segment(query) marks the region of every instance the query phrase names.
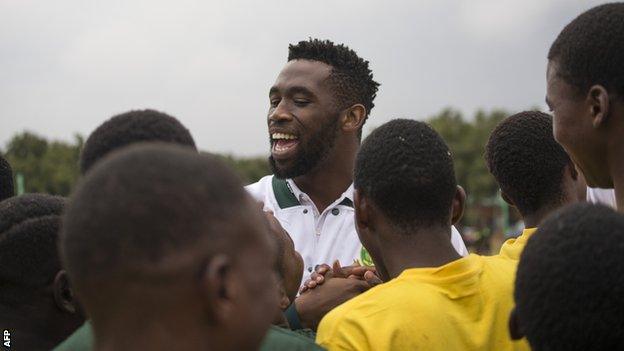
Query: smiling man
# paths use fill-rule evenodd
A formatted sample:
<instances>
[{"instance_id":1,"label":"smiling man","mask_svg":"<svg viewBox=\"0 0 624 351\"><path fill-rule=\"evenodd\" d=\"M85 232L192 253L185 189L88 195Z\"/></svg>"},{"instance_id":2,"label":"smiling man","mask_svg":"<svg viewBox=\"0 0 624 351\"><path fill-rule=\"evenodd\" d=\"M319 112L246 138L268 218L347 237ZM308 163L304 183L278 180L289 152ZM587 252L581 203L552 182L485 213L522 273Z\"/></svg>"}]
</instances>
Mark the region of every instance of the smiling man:
<instances>
[{"instance_id":1,"label":"smiling man","mask_svg":"<svg viewBox=\"0 0 624 351\"><path fill-rule=\"evenodd\" d=\"M269 92L268 128L271 148L270 163L274 174L246 187L256 199L263 202L266 210L271 210L293 239L297 250L304 259L304 279L320 264L332 264L336 259L345 264L350 264L357 260L365 264L372 264L370 257L359 241L354 224L353 193L353 171L356 154L359 149L363 127L374 105L373 101L379 85L374 79L368 63L346 46L326 40L311 39L289 46L288 60ZM468 253L458 232L454 229L452 239L453 245L461 255Z\"/></svg>"},{"instance_id":2,"label":"smiling man","mask_svg":"<svg viewBox=\"0 0 624 351\"><path fill-rule=\"evenodd\" d=\"M585 176L588 186L602 188L614 188L618 210L624 213L624 64L624 3L613 3L595 7L580 15L564 28L552 45L548 54L547 85L546 101L554 115L554 137L562 145Z\"/></svg>"}]
</instances>

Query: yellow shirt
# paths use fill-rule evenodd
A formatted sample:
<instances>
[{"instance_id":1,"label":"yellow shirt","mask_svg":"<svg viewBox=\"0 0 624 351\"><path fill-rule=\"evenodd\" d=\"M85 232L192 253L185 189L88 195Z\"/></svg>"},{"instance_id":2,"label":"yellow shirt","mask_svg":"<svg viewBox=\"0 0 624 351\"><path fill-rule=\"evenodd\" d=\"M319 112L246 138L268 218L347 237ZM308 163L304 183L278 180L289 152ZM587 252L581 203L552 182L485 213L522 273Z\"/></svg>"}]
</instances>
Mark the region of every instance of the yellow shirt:
<instances>
[{"instance_id":1,"label":"yellow shirt","mask_svg":"<svg viewBox=\"0 0 624 351\"><path fill-rule=\"evenodd\" d=\"M327 314L320 322L316 342L329 350L507 350L530 350L525 342L512 342L508 330L508 318L513 305L513 278L517 262L497 257L485 257L472 254L440 267L407 269L395 279L380 285L341 305Z\"/></svg>"},{"instance_id":2,"label":"yellow shirt","mask_svg":"<svg viewBox=\"0 0 624 351\"><path fill-rule=\"evenodd\" d=\"M518 261L523 250L526 244L529 239L538 228L526 228L518 238L506 240L501 247L499 254L500 257L506 258Z\"/></svg>"}]
</instances>

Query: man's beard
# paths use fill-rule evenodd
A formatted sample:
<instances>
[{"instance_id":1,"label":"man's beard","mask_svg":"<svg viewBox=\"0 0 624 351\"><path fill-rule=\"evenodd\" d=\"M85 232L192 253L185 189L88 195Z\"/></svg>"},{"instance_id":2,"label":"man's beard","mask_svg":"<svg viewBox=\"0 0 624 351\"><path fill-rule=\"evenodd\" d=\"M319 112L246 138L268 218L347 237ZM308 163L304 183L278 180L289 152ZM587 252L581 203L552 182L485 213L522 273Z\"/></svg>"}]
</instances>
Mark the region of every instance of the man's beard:
<instances>
[{"instance_id":1,"label":"man's beard","mask_svg":"<svg viewBox=\"0 0 624 351\"><path fill-rule=\"evenodd\" d=\"M338 132L337 126L339 119L337 115L336 117L323 126L313 135L309 139L305 144L299 144L300 149L299 153L295 156L295 160L293 165L287 168L279 168L276 163L272 155L268 158L272 172L276 177L281 179L292 178L307 174L322 162L333 148L335 144Z\"/></svg>"}]
</instances>

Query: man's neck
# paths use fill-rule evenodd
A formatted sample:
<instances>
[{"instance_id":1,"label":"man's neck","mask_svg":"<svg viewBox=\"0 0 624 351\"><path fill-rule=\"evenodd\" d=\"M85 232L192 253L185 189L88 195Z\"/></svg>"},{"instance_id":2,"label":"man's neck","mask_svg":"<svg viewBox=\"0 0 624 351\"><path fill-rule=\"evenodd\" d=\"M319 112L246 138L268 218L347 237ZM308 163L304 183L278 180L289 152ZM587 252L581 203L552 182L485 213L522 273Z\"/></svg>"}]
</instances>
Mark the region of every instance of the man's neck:
<instances>
[{"instance_id":1,"label":"man's neck","mask_svg":"<svg viewBox=\"0 0 624 351\"><path fill-rule=\"evenodd\" d=\"M337 145L333 148L341 152L335 152L317 166L311 171L304 175L294 178L293 180L299 189L308 195L314 203L319 211L322 212L331 204L338 199L339 196L347 190L353 181L353 174L355 158L359 144L345 145Z\"/></svg>"},{"instance_id":2,"label":"man's neck","mask_svg":"<svg viewBox=\"0 0 624 351\"><path fill-rule=\"evenodd\" d=\"M423 228L406 234L402 233L389 233L386 235L381 235L379 242L381 249L384 264L390 279L397 278L405 269L416 268L439 267L461 258L453 246L450 239L451 232L451 228L436 228Z\"/></svg>"},{"instance_id":3,"label":"man's neck","mask_svg":"<svg viewBox=\"0 0 624 351\"><path fill-rule=\"evenodd\" d=\"M564 206L573 202L574 201L570 201L566 200L559 203L552 205L546 205L531 214L523 215L523 220L525 228L535 228L539 226L543 220L547 218L551 213Z\"/></svg>"}]
</instances>

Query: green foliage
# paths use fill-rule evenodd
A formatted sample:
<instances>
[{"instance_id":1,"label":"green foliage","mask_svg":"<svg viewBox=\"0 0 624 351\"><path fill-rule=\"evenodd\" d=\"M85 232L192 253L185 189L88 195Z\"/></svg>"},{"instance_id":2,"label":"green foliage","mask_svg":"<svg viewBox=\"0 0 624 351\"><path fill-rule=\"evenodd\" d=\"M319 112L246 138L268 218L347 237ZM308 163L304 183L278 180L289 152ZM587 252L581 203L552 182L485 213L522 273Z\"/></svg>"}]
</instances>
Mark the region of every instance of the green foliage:
<instances>
[{"instance_id":1,"label":"green foliage","mask_svg":"<svg viewBox=\"0 0 624 351\"><path fill-rule=\"evenodd\" d=\"M489 113L478 111L472 120L465 120L460 113L451 109L447 109L427 120L431 125L445 140L449 146L453 155L458 183L463 186L467 193L469 202L478 203L495 198L498 192L498 187L494 179L487 169L484 159L485 146L490 134L494 127L508 115L503 111L493 111Z\"/></svg>"},{"instance_id":2,"label":"green foliage","mask_svg":"<svg viewBox=\"0 0 624 351\"><path fill-rule=\"evenodd\" d=\"M80 135L76 135L73 144L61 141L50 141L43 137L27 131L15 135L8 143L6 150L3 154L12 166L15 175L19 173L23 175L25 182L25 192L29 193L36 192L66 196L70 193L72 188L79 176L79 169L78 165L80 152L84 140ZM238 173L245 184L253 183L271 172L266 157L246 158L238 158L228 155L221 157Z\"/></svg>"},{"instance_id":3,"label":"green foliage","mask_svg":"<svg viewBox=\"0 0 624 351\"><path fill-rule=\"evenodd\" d=\"M25 192L39 192L60 195L68 195L78 176L78 163L79 153L84 139L77 134L73 143L57 141L50 141L31 132L24 132L14 136L8 143L5 156L11 165L15 174L21 173L25 180Z\"/></svg>"},{"instance_id":4,"label":"green foliage","mask_svg":"<svg viewBox=\"0 0 624 351\"><path fill-rule=\"evenodd\" d=\"M250 184L255 182L264 176L272 173L271 172L267 157L243 158L237 158L230 155L220 155L226 163L230 165L239 175L244 183L245 184Z\"/></svg>"}]
</instances>

